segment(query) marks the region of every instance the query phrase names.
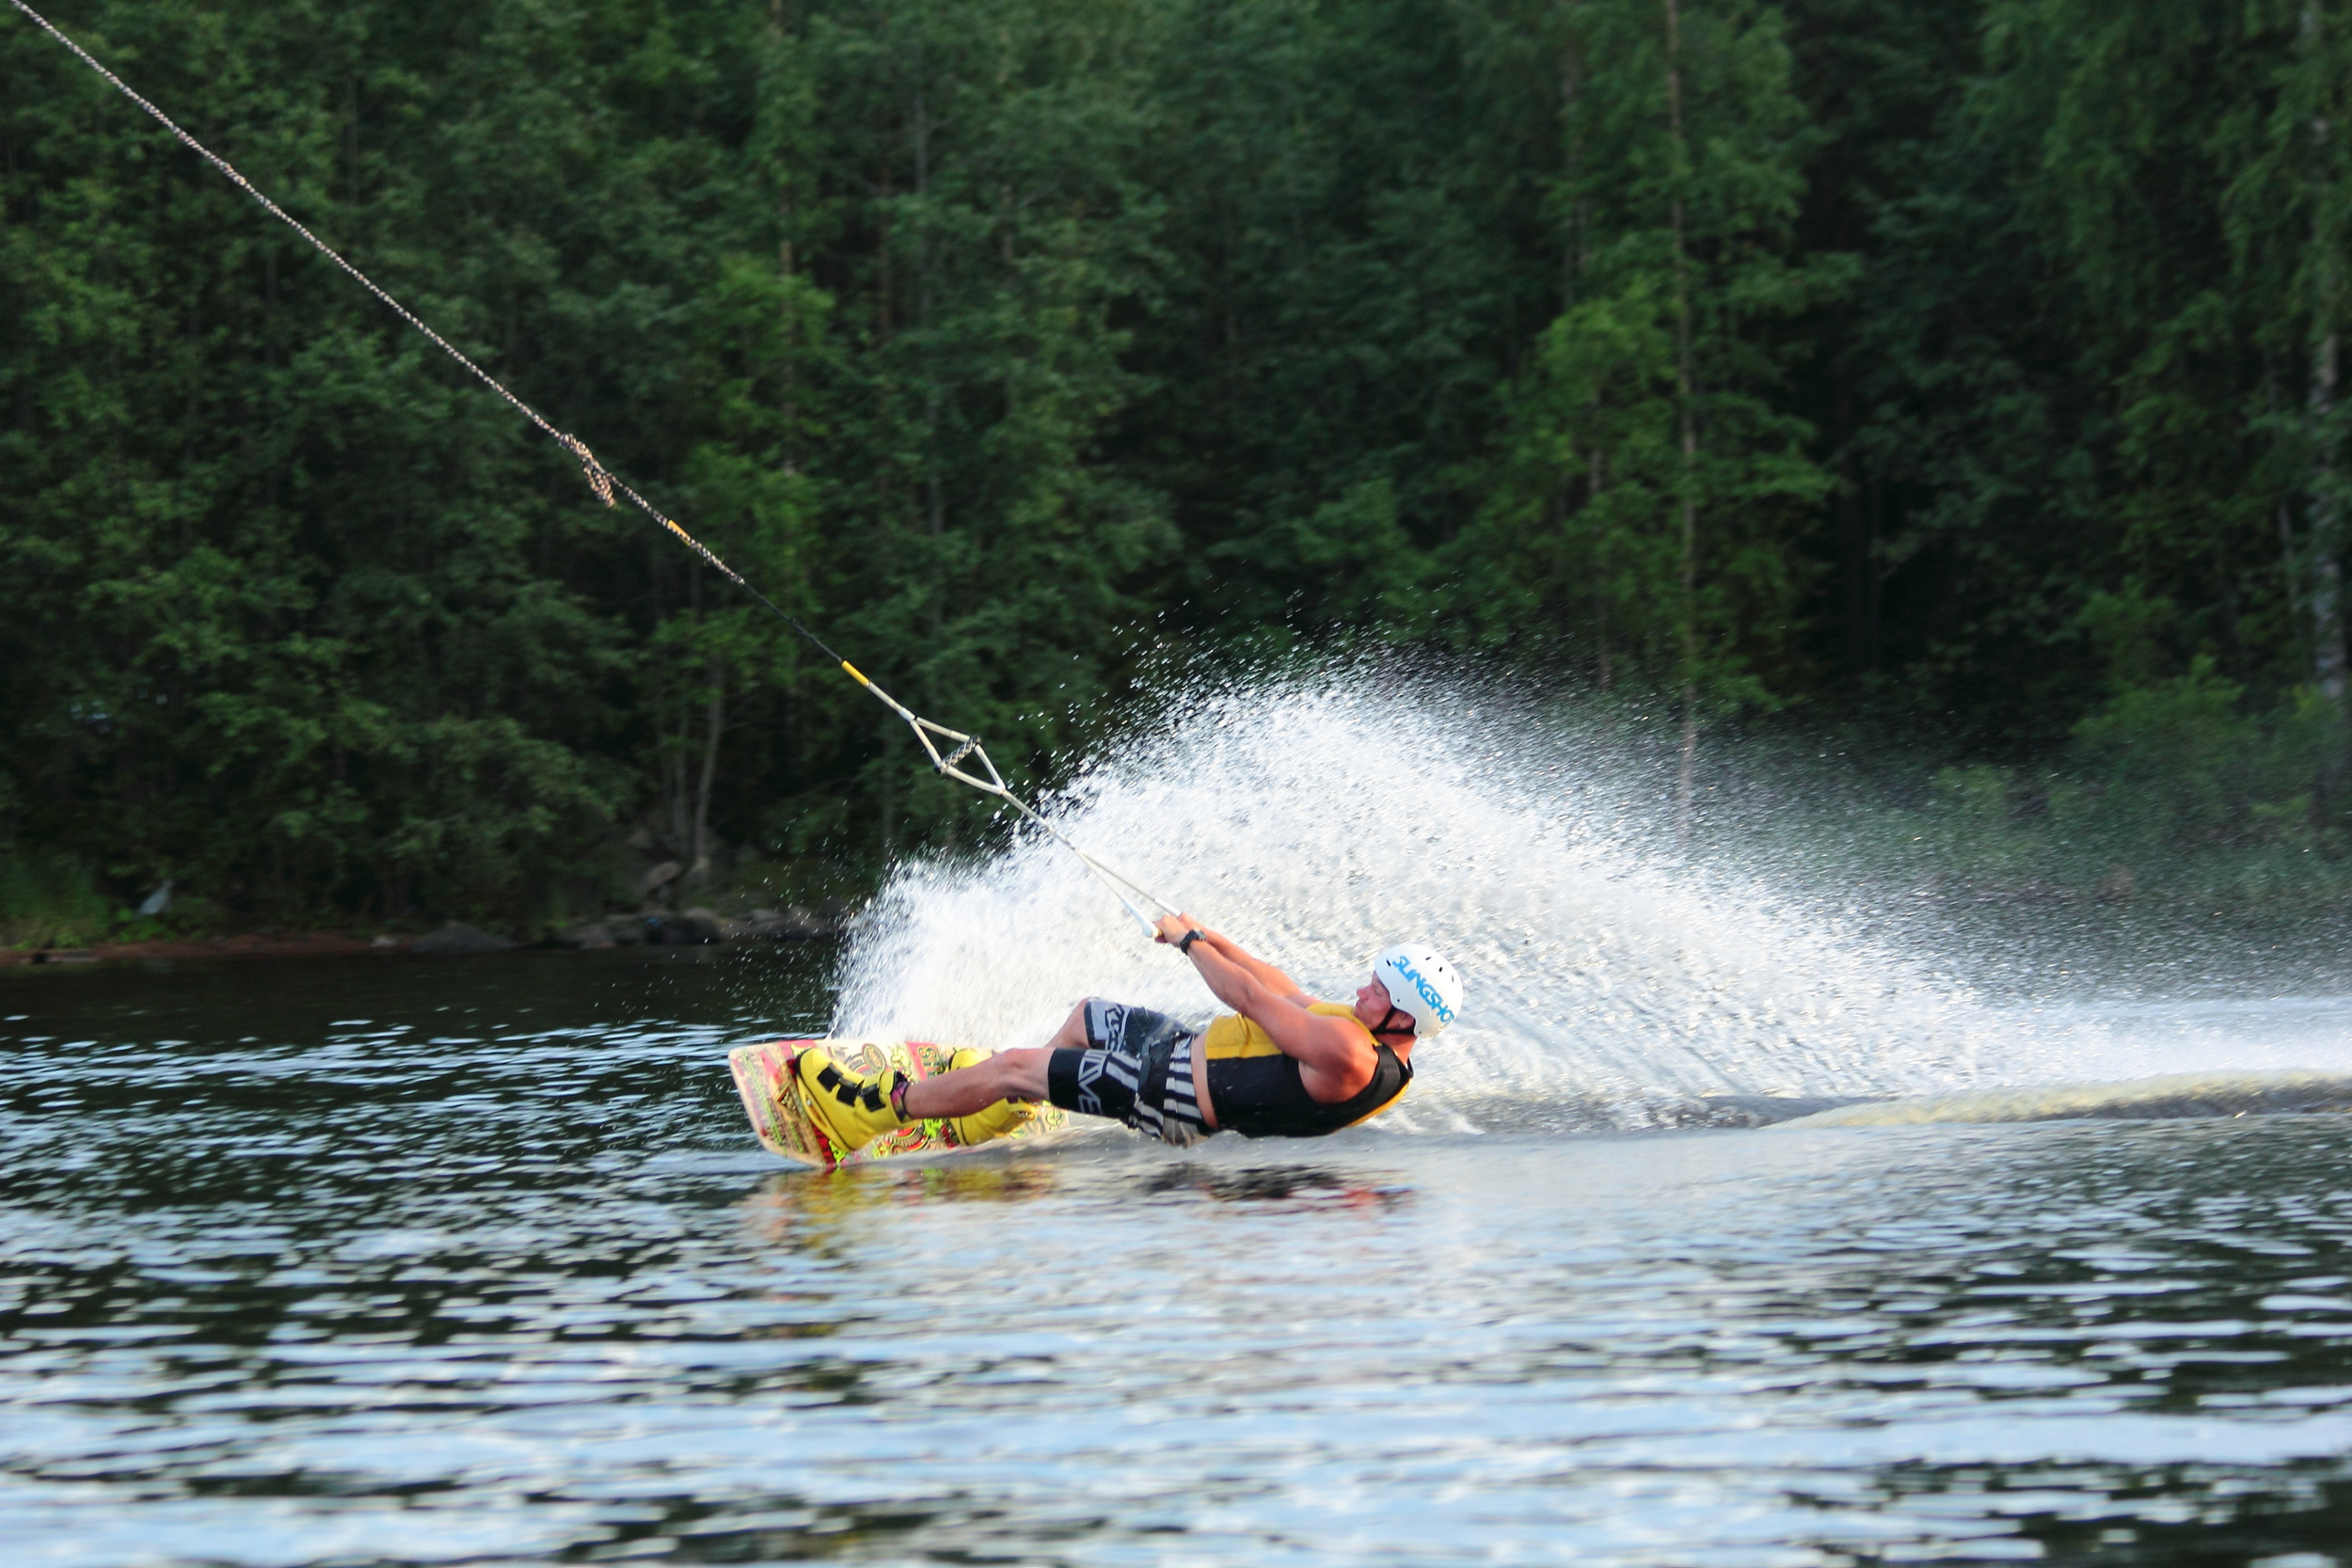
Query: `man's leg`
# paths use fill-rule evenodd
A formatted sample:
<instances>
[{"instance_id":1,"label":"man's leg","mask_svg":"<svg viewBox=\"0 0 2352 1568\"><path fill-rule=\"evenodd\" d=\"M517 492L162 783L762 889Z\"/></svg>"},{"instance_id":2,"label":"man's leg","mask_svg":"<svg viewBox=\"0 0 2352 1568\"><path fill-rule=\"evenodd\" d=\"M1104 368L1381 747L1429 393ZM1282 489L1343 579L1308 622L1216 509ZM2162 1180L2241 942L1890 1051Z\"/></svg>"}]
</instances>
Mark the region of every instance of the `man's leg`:
<instances>
[{"instance_id":1,"label":"man's leg","mask_svg":"<svg viewBox=\"0 0 2352 1568\"><path fill-rule=\"evenodd\" d=\"M1041 1101L1048 1096L1047 1067L1053 1046L1041 1048L1020 1048L1000 1053L970 1067L939 1074L909 1084L903 1099L903 1110L910 1119L932 1119L973 1116L1005 1101ZM1083 1032L1083 1017L1078 1022Z\"/></svg>"},{"instance_id":2,"label":"man's leg","mask_svg":"<svg viewBox=\"0 0 2352 1568\"><path fill-rule=\"evenodd\" d=\"M1079 1002L1059 1030L1043 1047L1048 1051L1059 1049L1085 1050L1092 1044L1087 1031L1087 1011L1093 998Z\"/></svg>"},{"instance_id":3,"label":"man's leg","mask_svg":"<svg viewBox=\"0 0 2352 1568\"><path fill-rule=\"evenodd\" d=\"M795 1058L794 1072L802 1079L804 1106L839 1148L850 1151L916 1120L948 1120L960 1140L969 1145L1002 1136L1028 1119L1034 1105L1049 1100L1049 1066L1056 1049L1086 1049L1088 1004L1082 1002L1046 1047L1013 1050L919 1081L908 1082L894 1071L878 1082L846 1070L818 1045L805 1049ZM904 1085L895 1101L891 1091Z\"/></svg>"},{"instance_id":4,"label":"man's leg","mask_svg":"<svg viewBox=\"0 0 2352 1568\"><path fill-rule=\"evenodd\" d=\"M910 1085L902 1101L905 1113L912 1120L971 1116L1006 1101L1042 1103L1048 1097L1048 1063L1055 1050L1085 1050L1089 1044L1086 1024L1088 1002L1082 1001L1043 1048L1021 1048L999 1053L971 1067L941 1073Z\"/></svg>"}]
</instances>

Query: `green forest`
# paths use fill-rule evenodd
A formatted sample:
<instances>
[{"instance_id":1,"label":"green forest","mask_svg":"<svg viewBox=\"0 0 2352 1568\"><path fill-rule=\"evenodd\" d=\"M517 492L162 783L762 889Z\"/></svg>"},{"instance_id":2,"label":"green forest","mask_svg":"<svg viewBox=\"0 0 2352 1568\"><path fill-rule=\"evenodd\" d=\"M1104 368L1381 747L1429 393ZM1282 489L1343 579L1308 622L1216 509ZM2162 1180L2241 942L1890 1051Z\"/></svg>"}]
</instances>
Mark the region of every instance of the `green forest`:
<instances>
[{"instance_id":1,"label":"green forest","mask_svg":"<svg viewBox=\"0 0 2352 1568\"><path fill-rule=\"evenodd\" d=\"M1275 658L1375 647L1492 669L1559 699L1667 715L1684 798L1726 736L1831 734L1914 760L1883 771L1883 806L1959 848L2067 836L2089 887L2134 843L2143 886L2165 865L2228 865L2248 897L2335 887L2346 855L2343 324L2352 317L2352 17L2338 0L55 0L43 13L915 708L985 736L1009 774L1047 782L1101 735L1155 658ZM168 877L189 923L488 921L538 931L629 895L617 847L826 888L985 829L984 804L925 774L895 719L639 515L598 505L577 465L16 12L0 8L0 909L18 942L92 934Z\"/></svg>"}]
</instances>

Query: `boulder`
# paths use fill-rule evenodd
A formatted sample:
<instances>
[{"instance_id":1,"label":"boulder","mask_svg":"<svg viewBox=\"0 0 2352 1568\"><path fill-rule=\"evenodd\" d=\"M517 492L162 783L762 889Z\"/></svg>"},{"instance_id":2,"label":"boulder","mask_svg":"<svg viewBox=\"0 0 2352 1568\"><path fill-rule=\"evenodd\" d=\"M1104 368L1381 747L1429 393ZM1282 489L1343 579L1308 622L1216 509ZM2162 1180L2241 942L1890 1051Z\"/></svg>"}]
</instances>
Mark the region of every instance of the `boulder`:
<instances>
[{"instance_id":1,"label":"boulder","mask_svg":"<svg viewBox=\"0 0 2352 1568\"><path fill-rule=\"evenodd\" d=\"M695 934L695 940L707 942L726 942L738 940L747 933L742 923L722 915L715 910L706 906L688 907L675 920Z\"/></svg>"},{"instance_id":2,"label":"boulder","mask_svg":"<svg viewBox=\"0 0 2352 1568\"><path fill-rule=\"evenodd\" d=\"M752 923L754 935L771 941L803 941L826 939L838 936L842 928L842 920L829 912L830 906L815 911L800 905L787 905L782 911L767 910L755 911Z\"/></svg>"},{"instance_id":3,"label":"boulder","mask_svg":"<svg viewBox=\"0 0 2352 1568\"><path fill-rule=\"evenodd\" d=\"M720 941L720 930L715 917L707 917L707 911L662 916L648 922L648 938L663 944L707 944Z\"/></svg>"},{"instance_id":4,"label":"boulder","mask_svg":"<svg viewBox=\"0 0 2352 1568\"><path fill-rule=\"evenodd\" d=\"M597 948L614 945L614 939L606 922L596 921L575 927L561 933L556 940L563 945L575 948Z\"/></svg>"},{"instance_id":5,"label":"boulder","mask_svg":"<svg viewBox=\"0 0 2352 1568\"><path fill-rule=\"evenodd\" d=\"M439 929L419 939L408 947L411 953L431 955L468 954L508 950L517 945L515 942L452 920Z\"/></svg>"},{"instance_id":6,"label":"boulder","mask_svg":"<svg viewBox=\"0 0 2352 1568\"><path fill-rule=\"evenodd\" d=\"M652 866L638 879L637 890L641 895L648 895L675 879L680 875L683 868L676 860L668 860Z\"/></svg>"}]
</instances>

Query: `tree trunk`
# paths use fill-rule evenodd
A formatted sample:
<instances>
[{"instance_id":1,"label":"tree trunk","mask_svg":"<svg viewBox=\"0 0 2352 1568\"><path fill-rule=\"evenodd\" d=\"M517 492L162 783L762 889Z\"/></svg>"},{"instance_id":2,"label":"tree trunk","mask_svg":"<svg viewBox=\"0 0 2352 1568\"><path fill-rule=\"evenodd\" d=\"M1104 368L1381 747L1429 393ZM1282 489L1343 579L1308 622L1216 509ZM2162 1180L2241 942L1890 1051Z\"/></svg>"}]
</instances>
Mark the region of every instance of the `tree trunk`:
<instances>
[{"instance_id":1,"label":"tree trunk","mask_svg":"<svg viewBox=\"0 0 2352 1568\"><path fill-rule=\"evenodd\" d=\"M1876 669L1877 564L1874 557L1877 533L1877 495L1874 482L1864 482L1856 478L1851 453L1844 463L1844 481L1837 499L1844 664L1846 675L1859 684ZM1856 422L1849 391L1840 389L1833 427L1840 433L1851 433Z\"/></svg>"},{"instance_id":2,"label":"tree trunk","mask_svg":"<svg viewBox=\"0 0 2352 1568\"><path fill-rule=\"evenodd\" d=\"M1597 502L1604 486L1604 457L1597 447L1590 455L1588 477L1588 510L1594 514L1597 546L1595 562L1595 619L1597 652L1597 676L1599 691L1607 693L1613 689L1613 663L1610 638L1610 611L1612 600L1610 535L1597 517Z\"/></svg>"},{"instance_id":3,"label":"tree trunk","mask_svg":"<svg viewBox=\"0 0 2352 1568\"><path fill-rule=\"evenodd\" d=\"M710 691L705 716L707 728L701 769L695 798L692 832L692 858L688 879L698 885L707 884L711 878L710 845L708 833L709 808L715 782L724 721L725 672L723 662L714 659L709 666Z\"/></svg>"},{"instance_id":4,"label":"tree trunk","mask_svg":"<svg viewBox=\"0 0 2352 1568\"><path fill-rule=\"evenodd\" d=\"M1698 638L1695 618L1695 589L1697 571L1697 494L1698 441L1695 418L1691 290L1686 242L1683 188L1690 170L1682 111L1678 0L1664 0L1666 33L1666 81L1672 153L1670 214L1676 321L1677 385L1682 455L1678 621L1681 648L1681 729L1676 802L1677 839L1687 844L1692 827L1697 736Z\"/></svg>"},{"instance_id":5,"label":"tree trunk","mask_svg":"<svg viewBox=\"0 0 2352 1568\"><path fill-rule=\"evenodd\" d=\"M924 483L927 531L935 540L944 534L946 508L938 451L943 396L934 351L926 336L924 353L925 389ZM914 56L917 87L913 106L914 152L914 194L919 201L928 195L929 144L931 132L920 35ZM931 316L933 269L927 213L923 214L917 232L917 330L928 334ZM935 579L930 610L930 629L935 638L944 632L944 607L948 585ZM941 558L934 550L934 564Z\"/></svg>"},{"instance_id":6,"label":"tree trunk","mask_svg":"<svg viewBox=\"0 0 2352 1568\"><path fill-rule=\"evenodd\" d=\"M2345 713L2347 652L2342 593L2342 507L2337 488L2336 412L2340 357L2338 236L2331 231L2332 128L2325 114L2315 114L2311 121L2314 209L2312 243L2315 263L2312 330L2312 375L2308 403L2309 426L2314 454L2308 490L2309 548L2308 574L2315 684L2340 718ZM2318 6L2307 3L2301 10L2303 46L2318 57L2326 49Z\"/></svg>"},{"instance_id":7,"label":"tree trunk","mask_svg":"<svg viewBox=\"0 0 2352 1568\"><path fill-rule=\"evenodd\" d=\"M796 375L798 299L787 293L780 323L779 408L783 472L787 479L797 475L797 386ZM787 280L795 276L796 260L790 233L792 207L788 183L780 207L786 233L779 249L780 273Z\"/></svg>"},{"instance_id":8,"label":"tree trunk","mask_svg":"<svg viewBox=\"0 0 2352 1568\"><path fill-rule=\"evenodd\" d=\"M2296 552L2291 506L2287 500L2281 499L2276 509L2276 523L2281 547L2281 570L2290 622L2300 626L2303 608L2299 588L2299 576L2296 569Z\"/></svg>"},{"instance_id":9,"label":"tree trunk","mask_svg":"<svg viewBox=\"0 0 2352 1568\"><path fill-rule=\"evenodd\" d=\"M1567 230L1564 242L1562 285L1564 309L1579 302L1585 255L1587 203L1575 187L1581 174L1583 139L1578 117L1581 72L1581 41L1571 30L1563 50L1561 84L1562 117L1566 128L1564 153L1564 182L1569 189Z\"/></svg>"},{"instance_id":10,"label":"tree trunk","mask_svg":"<svg viewBox=\"0 0 2352 1568\"><path fill-rule=\"evenodd\" d=\"M798 299L787 291L780 319L779 407L783 473L788 478L797 474L796 419L796 372ZM789 281L796 274L794 241L795 218L790 164L785 161L780 170L779 226L781 234L779 252L780 276ZM771 0L770 16L771 48L780 56L787 45L783 0ZM787 145L778 157L787 161L793 150Z\"/></svg>"},{"instance_id":11,"label":"tree trunk","mask_svg":"<svg viewBox=\"0 0 2352 1568\"><path fill-rule=\"evenodd\" d=\"M678 727L664 768L664 792L667 799L667 838L675 852L691 845L692 829L688 777L688 758L691 742L691 709L682 704L678 715Z\"/></svg>"},{"instance_id":12,"label":"tree trunk","mask_svg":"<svg viewBox=\"0 0 2352 1568\"><path fill-rule=\"evenodd\" d=\"M1578 117L1581 79L1581 40L1575 35L1572 7L1569 34L1563 49L1560 93L1566 134L1564 149L1564 178L1570 194L1564 241L1562 288L1564 309L1578 304L1587 260L1588 201L1575 187L1582 170L1583 136ZM1598 520L1597 503L1603 490L1604 456L1597 445L1590 451L1586 478L1588 521L1595 527L1594 621L1598 690L1609 693L1613 683L1610 618L1609 535Z\"/></svg>"},{"instance_id":13,"label":"tree trunk","mask_svg":"<svg viewBox=\"0 0 2352 1568\"><path fill-rule=\"evenodd\" d=\"M894 861L896 853L895 832L896 824L895 797L893 788L897 731L895 722L885 725L883 743L884 766L880 774L880 825L885 862Z\"/></svg>"},{"instance_id":14,"label":"tree trunk","mask_svg":"<svg viewBox=\"0 0 2352 1568\"><path fill-rule=\"evenodd\" d=\"M877 336L885 343L893 333L893 299L891 258L892 234L889 203L894 193L891 166L886 156L882 164L879 179L878 223L876 245L878 312Z\"/></svg>"},{"instance_id":15,"label":"tree trunk","mask_svg":"<svg viewBox=\"0 0 2352 1568\"><path fill-rule=\"evenodd\" d=\"M671 744L667 746L662 773L667 841L673 854L693 859L700 854L693 775L690 759L693 751L692 730L693 712L687 692L681 690L676 730ZM689 626L700 629L701 574L699 566L689 563L686 612Z\"/></svg>"},{"instance_id":16,"label":"tree trunk","mask_svg":"<svg viewBox=\"0 0 2352 1568\"><path fill-rule=\"evenodd\" d=\"M2298 635L2304 630L2306 607L2302 592L2293 520L2293 507L2289 499L2281 496L2275 508L2274 520L2280 546L2280 579L2290 635ZM2266 406L2274 426L2279 423L2280 401L2278 369L2274 353L2265 347L2263 354L2264 369L2263 387Z\"/></svg>"},{"instance_id":17,"label":"tree trunk","mask_svg":"<svg viewBox=\"0 0 2352 1568\"><path fill-rule=\"evenodd\" d=\"M2309 600L2313 640L2313 676L2320 691L2341 717L2345 711L2347 651L2342 595L2342 507L2337 493L2336 454L2332 436L2339 369L2339 338L2323 324L2314 345L2309 411L2315 455L2308 492L2309 546ZM2326 288L2322 299L2334 291Z\"/></svg>"}]
</instances>

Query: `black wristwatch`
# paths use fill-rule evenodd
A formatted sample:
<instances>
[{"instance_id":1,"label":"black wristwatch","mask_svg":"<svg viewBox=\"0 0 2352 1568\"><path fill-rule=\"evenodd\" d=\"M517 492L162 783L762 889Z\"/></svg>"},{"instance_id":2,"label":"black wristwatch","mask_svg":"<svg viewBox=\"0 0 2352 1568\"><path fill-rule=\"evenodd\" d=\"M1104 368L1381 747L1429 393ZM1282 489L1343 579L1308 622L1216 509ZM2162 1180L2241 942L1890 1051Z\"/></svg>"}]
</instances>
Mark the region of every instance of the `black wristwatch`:
<instances>
[{"instance_id":1,"label":"black wristwatch","mask_svg":"<svg viewBox=\"0 0 2352 1568\"><path fill-rule=\"evenodd\" d=\"M1179 952L1189 958L1189 947L1196 942L1201 940L1207 933L1197 927L1190 930L1175 943Z\"/></svg>"}]
</instances>

